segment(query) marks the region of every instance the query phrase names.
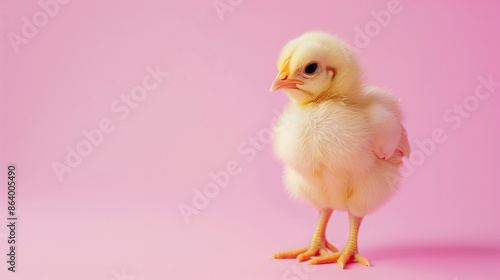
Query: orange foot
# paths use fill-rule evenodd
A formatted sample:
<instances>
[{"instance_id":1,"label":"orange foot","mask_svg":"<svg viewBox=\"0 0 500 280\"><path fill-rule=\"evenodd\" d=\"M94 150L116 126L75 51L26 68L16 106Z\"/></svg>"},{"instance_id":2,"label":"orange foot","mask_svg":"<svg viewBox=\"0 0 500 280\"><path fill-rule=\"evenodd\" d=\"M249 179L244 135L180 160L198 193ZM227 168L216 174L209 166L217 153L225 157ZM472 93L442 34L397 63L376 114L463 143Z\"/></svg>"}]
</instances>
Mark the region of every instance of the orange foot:
<instances>
[{"instance_id":1,"label":"orange foot","mask_svg":"<svg viewBox=\"0 0 500 280\"><path fill-rule=\"evenodd\" d=\"M352 262L357 262L362 264L366 266L370 266L368 260L359 254L357 250L353 249L348 249L344 248L341 252L331 254L329 253L320 256L312 259L308 263L315 264L319 264L332 263L337 262L339 268L343 269L347 263Z\"/></svg>"},{"instance_id":2,"label":"orange foot","mask_svg":"<svg viewBox=\"0 0 500 280\"><path fill-rule=\"evenodd\" d=\"M296 259L300 262L305 261L311 259L311 257L318 256L320 258L329 256L334 254L329 253L327 250L328 249L333 252L338 252L337 248L324 239L319 242L311 242L312 244L303 248L290 250L274 254L271 257L275 259L298 258Z\"/></svg>"}]
</instances>

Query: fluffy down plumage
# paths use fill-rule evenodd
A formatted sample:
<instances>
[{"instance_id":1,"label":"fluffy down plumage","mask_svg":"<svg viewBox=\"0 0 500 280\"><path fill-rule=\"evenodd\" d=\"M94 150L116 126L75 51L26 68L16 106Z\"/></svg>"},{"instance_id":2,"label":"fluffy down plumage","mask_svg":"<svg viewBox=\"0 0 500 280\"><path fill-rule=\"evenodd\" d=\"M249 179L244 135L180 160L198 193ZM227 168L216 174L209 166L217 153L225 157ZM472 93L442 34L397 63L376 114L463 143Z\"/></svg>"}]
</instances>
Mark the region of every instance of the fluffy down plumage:
<instances>
[{"instance_id":1,"label":"fluffy down plumage","mask_svg":"<svg viewBox=\"0 0 500 280\"><path fill-rule=\"evenodd\" d=\"M292 41L284 48L277 65L280 69L285 60L289 59L289 76L304 82L304 88L309 83L318 82L311 86L312 90L301 88L301 84L297 83L295 88L289 88L285 90L292 100L286 107L282 116L294 115L293 121L278 121L274 133L274 147L276 155L285 163L284 178L286 187L293 196L307 199L318 209L331 208L337 210L346 210L358 217L362 217L378 208L396 191L399 180L399 169L402 163L402 157L409 155L409 147L405 129L401 126L402 116L398 100L388 91L372 86L364 86L356 59L348 45L336 37L320 32L310 32ZM318 61L318 67L323 65L326 73L330 67L334 75L330 80L326 74L328 85L321 87L322 81L317 81L305 75L301 65ZM300 95L312 94L309 99ZM318 73L318 80L322 73Z\"/></svg>"}]
</instances>

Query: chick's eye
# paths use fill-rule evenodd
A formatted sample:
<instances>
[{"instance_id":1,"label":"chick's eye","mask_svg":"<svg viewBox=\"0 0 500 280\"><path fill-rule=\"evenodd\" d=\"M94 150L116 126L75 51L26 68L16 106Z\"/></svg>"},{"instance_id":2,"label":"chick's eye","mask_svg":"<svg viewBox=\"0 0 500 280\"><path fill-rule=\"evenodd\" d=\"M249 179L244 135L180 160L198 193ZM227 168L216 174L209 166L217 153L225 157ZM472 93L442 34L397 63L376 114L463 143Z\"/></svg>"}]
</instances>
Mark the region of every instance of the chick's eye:
<instances>
[{"instance_id":1,"label":"chick's eye","mask_svg":"<svg viewBox=\"0 0 500 280\"><path fill-rule=\"evenodd\" d=\"M305 69L305 73L309 74L313 74L317 71L318 67L317 63L310 63L312 64L307 65Z\"/></svg>"}]
</instances>

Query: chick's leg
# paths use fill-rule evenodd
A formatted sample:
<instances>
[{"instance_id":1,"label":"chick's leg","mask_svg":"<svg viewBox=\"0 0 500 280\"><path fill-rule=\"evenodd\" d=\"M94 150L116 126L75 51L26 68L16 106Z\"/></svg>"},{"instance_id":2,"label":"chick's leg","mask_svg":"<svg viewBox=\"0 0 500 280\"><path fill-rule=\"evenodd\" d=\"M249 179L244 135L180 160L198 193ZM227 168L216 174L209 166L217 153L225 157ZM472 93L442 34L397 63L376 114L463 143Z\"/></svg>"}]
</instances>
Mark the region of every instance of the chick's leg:
<instances>
[{"instance_id":1,"label":"chick's leg","mask_svg":"<svg viewBox=\"0 0 500 280\"><path fill-rule=\"evenodd\" d=\"M287 258L296 258L299 262L309 260L312 256L316 256L318 255L323 256L329 254L327 248L333 252L337 252L336 247L331 244L326 240L325 233L328 221L333 211L332 209L324 209L319 211L319 218L315 232L311 240L309 245L303 248L291 250L279 253L272 255L272 258L278 259Z\"/></svg>"},{"instance_id":2,"label":"chick's leg","mask_svg":"<svg viewBox=\"0 0 500 280\"><path fill-rule=\"evenodd\" d=\"M347 243L341 252L326 255L315 258L310 261L311 264L320 264L336 262L342 270L349 261L354 261L362 264L366 266L370 266L368 260L360 255L358 251L357 243L358 231L363 218L361 217L356 217L350 214L349 213L350 227L350 231L349 238Z\"/></svg>"}]
</instances>

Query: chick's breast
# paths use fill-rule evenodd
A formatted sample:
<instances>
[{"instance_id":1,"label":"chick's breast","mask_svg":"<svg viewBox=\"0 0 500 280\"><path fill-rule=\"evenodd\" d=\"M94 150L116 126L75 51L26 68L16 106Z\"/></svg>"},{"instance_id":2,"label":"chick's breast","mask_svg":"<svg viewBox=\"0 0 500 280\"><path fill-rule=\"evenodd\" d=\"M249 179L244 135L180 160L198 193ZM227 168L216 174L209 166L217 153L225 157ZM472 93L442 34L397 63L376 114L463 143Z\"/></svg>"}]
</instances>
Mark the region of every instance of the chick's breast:
<instances>
[{"instance_id":1,"label":"chick's breast","mask_svg":"<svg viewBox=\"0 0 500 280\"><path fill-rule=\"evenodd\" d=\"M292 102L286 107L282 116L275 128L274 146L276 155L285 163L285 183L287 188L294 196L306 198L318 208L327 207L333 207L337 209L345 209L350 190L349 179L353 176L363 176L375 163L376 159L372 151L372 134L367 117L363 110L349 107L340 102L331 100L316 104L309 104L304 107Z\"/></svg>"}]
</instances>

